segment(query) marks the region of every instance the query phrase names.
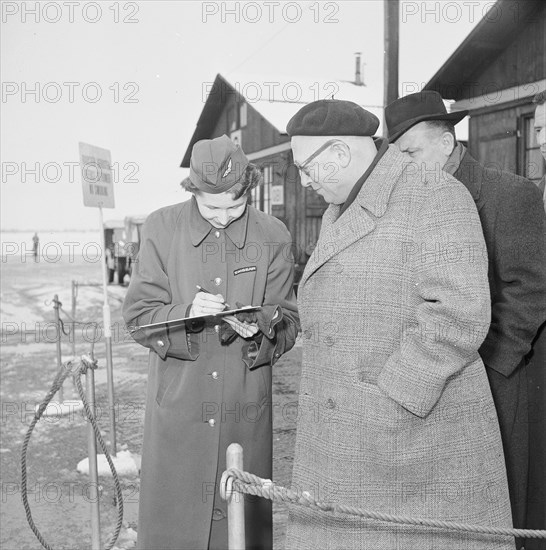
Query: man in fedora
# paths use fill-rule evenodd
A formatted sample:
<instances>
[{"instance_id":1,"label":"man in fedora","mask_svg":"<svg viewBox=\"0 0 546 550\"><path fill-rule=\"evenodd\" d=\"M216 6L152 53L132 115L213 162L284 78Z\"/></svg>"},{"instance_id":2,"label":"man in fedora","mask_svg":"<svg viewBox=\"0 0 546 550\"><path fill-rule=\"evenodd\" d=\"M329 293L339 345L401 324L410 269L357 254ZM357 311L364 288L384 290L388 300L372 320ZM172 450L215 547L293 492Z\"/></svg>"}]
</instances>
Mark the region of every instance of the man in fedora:
<instances>
[{"instance_id":1,"label":"man in fedora","mask_svg":"<svg viewBox=\"0 0 546 550\"><path fill-rule=\"evenodd\" d=\"M292 483L295 490L307 491L318 501L364 508L378 512L510 527L511 515L500 433L487 377L478 350L489 328L490 310L486 255L469 253L468 242L485 248L480 222L472 200L463 185L448 174L427 175L395 146L372 140L379 123L377 117L350 101L322 100L303 106L288 123L287 131L302 184L324 197L329 206L323 217L319 239L303 273L298 292L298 308L301 316L303 357L299 393L296 443ZM286 549L405 549L510 550L514 544L510 537L486 537L374 522L338 513L325 513L295 505L289 507ZM460 262L453 262L452 253L461 254Z\"/></svg>"},{"instance_id":2,"label":"man in fedora","mask_svg":"<svg viewBox=\"0 0 546 550\"><path fill-rule=\"evenodd\" d=\"M503 441L511 499L514 527L525 528L527 481L529 460L528 426L532 404L528 403L526 359L537 331L546 318L546 260L545 217L540 193L535 185L523 178L501 170L497 167L484 167L469 154L465 146L456 140L454 126L465 117L468 111L448 112L439 93L432 91L423 91L400 98L386 107L385 112L389 140L418 163L423 163L427 172L443 170L461 181L474 199L482 224L489 261L488 273L491 295L491 327L479 351L485 365L497 411Z\"/></svg>"}]
</instances>

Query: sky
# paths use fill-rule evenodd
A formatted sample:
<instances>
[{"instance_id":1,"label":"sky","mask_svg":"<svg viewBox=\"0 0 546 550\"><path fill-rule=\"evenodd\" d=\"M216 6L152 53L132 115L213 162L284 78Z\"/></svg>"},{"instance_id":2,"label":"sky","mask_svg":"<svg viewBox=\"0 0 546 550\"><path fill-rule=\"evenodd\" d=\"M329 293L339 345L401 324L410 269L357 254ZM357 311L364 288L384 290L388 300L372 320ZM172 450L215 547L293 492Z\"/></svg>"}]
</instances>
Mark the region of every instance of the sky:
<instances>
[{"instance_id":1,"label":"sky","mask_svg":"<svg viewBox=\"0 0 546 550\"><path fill-rule=\"evenodd\" d=\"M382 90L383 60L383 0L320 2L202 2L158 0L137 2L2 2L0 154L2 167L0 226L1 230L81 230L97 228L99 220L98 208L83 206L78 142L84 142L110 150L114 171L115 208L104 209L105 220L123 219L126 215L141 215L188 198L178 184L189 172L179 167L206 99L206 90L217 74L285 75L305 79L354 79L355 52L362 52L365 85ZM488 1L401 1L399 95L419 91L449 57L494 2Z\"/></svg>"}]
</instances>

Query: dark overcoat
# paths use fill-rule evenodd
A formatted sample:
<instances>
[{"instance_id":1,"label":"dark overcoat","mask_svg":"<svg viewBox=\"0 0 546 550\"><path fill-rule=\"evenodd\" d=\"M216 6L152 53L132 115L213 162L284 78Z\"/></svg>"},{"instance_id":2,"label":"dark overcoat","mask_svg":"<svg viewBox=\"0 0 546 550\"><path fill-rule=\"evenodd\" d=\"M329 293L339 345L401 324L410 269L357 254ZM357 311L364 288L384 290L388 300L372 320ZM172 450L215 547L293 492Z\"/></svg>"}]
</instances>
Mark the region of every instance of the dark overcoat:
<instances>
[{"instance_id":1,"label":"dark overcoat","mask_svg":"<svg viewBox=\"0 0 546 550\"><path fill-rule=\"evenodd\" d=\"M529 427L529 453L530 457L529 474L529 485L526 527L530 529L546 529L546 399L545 395L546 381L546 321L539 329L532 345L532 349L529 355L528 374L529 401L531 405L529 413L530 420ZM546 541L538 539L527 539L525 546L526 550L546 550ZM546 174L539 183L538 188L542 195L546 212L546 203L543 199L546 185Z\"/></svg>"},{"instance_id":2,"label":"dark overcoat","mask_svg":"<svg viewBox=\"0 0 546 550\"><path fill-rule=\"evenodd\" d=\"M487 377L478 350L489 328L490 306L485 248L480 222L472 198L462 184L447 174L440 174L438 181L427 181L415 163L392 144L366 181L356 199L341 216L339 206L330 205L325 214L317 246L307 264L297 293L303 333L303 355L293 479L293 489L310 492L316 499L385 513L511 527L510 505L500 433ZM512 537L489 537L373 522L341 514L321 512L290 505L286 548L301 549L513 550Z\"/></svg>"},{"instance_id":3,"label":"dark overcoat","mask_svg":"<svg viewBox=\"0 0 546 550\"><path fill-rule=\"evenodd\" d=\"M224 229L215 229L201 217L194 198L187 202L158 210L150 215L142 229L142 243L123 308L123 315L128 327L186 317L199 285L222 294L229 304L278 306L271 318L271 335L263 337L259 346L239 337L229 345L221 345L218 325L137 330L133 335L136 341L150 349L141 476L138 539L139 548L149 550L201 549L210 548L227 547L226 506L218 494L218 481L225 468L225 452L229 443L236 442L244 447L244 468L264 478L271 478L272 462L271 365L293 345L299 328L293 285L293 265L290 234L279 220L248 206L244 215ZM246 507L247 548L272 548L271 502L255 498Z\"/></svg>"},{"instance_id":4,"label":"dark overcoat","mask_svg":"<svg viewBox=\"0 0 546 550\"><path fill-rule=\"evenodd\" d=\"M479 351L486 367L499 420L505 454L514 525L520 528L526 528L526 514L529 462L529 427L546 400L544 385L529 402L527 359L539 327L546 319L546 222L541 193L533 183L514 174L482 166L466 151L454 176L465 185L474 199L481 221L489 258L488 276L491 294L492 312L490 329ZM536 448L533 459L538 464L546 464L546 456Z\"/></svg>"}]
</instances>

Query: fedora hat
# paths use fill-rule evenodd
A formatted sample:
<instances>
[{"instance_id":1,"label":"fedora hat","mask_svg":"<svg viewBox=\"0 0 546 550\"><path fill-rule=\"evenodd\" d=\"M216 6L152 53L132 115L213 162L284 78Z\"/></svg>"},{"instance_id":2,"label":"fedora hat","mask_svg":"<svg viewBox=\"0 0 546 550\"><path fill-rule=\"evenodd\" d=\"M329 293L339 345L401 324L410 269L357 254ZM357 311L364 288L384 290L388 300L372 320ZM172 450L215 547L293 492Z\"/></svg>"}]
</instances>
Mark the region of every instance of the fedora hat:
<instances>
[{"instance_id":1,"label":"fedora hat","mask_svg":"<svg viewBox=\"0 0 546 550\"><path fill-rule=\"evenodd\" d=\"M425 90L424 91L408 95L398 99L388 105L385 109L385 119L388 132L388 138L389 142L393 142L404 133L416 124L423 121L436 120L442 120L451 121L454 125L459 122L468 114L467 110L456 111L448 114L441 96L438 92Z\"/></svg>"}]
</instances>

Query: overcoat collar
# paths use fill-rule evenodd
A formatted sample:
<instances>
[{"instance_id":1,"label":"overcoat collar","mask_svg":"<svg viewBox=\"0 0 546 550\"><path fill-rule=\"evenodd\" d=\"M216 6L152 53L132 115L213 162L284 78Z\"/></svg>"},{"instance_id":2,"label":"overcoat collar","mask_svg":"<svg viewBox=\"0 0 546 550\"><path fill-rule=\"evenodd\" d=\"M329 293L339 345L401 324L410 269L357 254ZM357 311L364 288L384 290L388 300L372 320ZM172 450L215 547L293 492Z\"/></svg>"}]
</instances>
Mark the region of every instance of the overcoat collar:
<instances>
[{"instance_id":1,"label":"overcoat collar","mask_svg":"<svg viewBox=\"0 0 546 550\"><path fill-rule=\"evenodd\" d=\"M192 197L191 202L189 228L190 235L193 246L198 246L214 228L209 222L202 217L199 211L195 197ZM244 247L246 240L249 212L250 208L247 204L244 214L241 217L229 224L226 228L222 229L235 246L240 249Z\"/></svg>"},{"instance_id":2,"label":"overcoat collar","mask_svg":"<svg viewBox=\"0 0 546 550\"><path fill-rule=\"evenodd\" d=\"M341 209L340 205L330 205L323 216L320 235L316 246L306 266L300 284L301 288L311 275L321 266L340 252L372 231L375 227L378 219L384 215L387 209L390 196L404 169L410 162L408 157L400 152L395 144L390 146L366 181L356 199L343 214L339 215Z\"/></svg>"},{"instance_id":3,"label":"overcoat collar","mask_svg":"<svg viewBox=\"0 0 546 550\"><path fill-rule=\"evenodd\" d=\"M480 197L484 175L484 169L466 150L457 169L453 174L455 178L462 182L471 194L477 205L478 211L483 205Z\"/></svg>"}]
</instances>

